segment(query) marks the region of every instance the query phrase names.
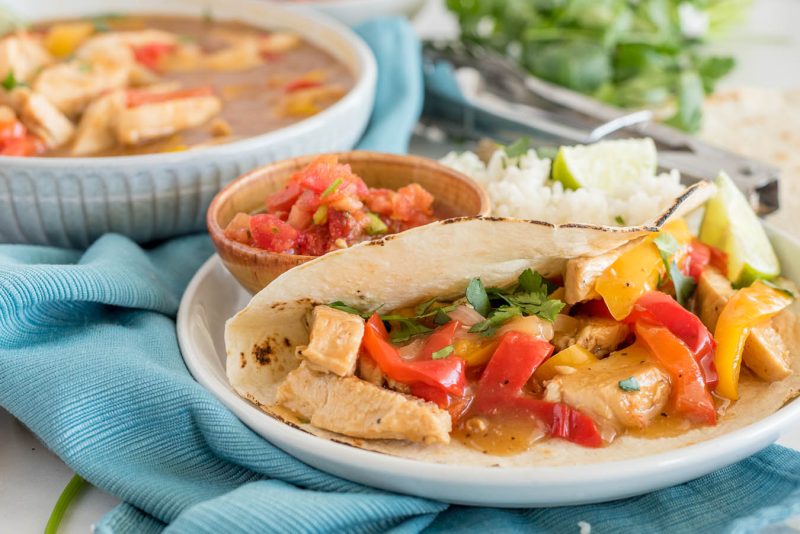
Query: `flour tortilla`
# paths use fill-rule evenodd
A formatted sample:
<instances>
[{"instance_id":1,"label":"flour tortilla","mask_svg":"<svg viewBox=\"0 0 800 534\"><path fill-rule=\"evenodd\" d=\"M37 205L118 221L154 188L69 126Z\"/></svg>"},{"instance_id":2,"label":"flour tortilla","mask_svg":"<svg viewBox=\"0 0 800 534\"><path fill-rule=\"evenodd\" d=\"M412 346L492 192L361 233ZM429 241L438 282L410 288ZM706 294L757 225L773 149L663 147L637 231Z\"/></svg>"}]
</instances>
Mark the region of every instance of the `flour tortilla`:
<instances>
[{"instance_id":1,"label":"flour tortilla","mask_svg":"<svg viewBox=\"0 0 800 534\"><path fill-rule=\"evenodd\" d=\"M692 431L679 437L647 440L624 436L603 449L585 449L561 440L544 440L524 453L509 457L488 456L454 441L448 445L428 445L386 440L365 440L332 433L308 425L274 403L276 391L286 374L299 364L293 348L308 341L307 314L315 305L340 300L365 310L379 306L388 311L436 297L461 297L470 278L480 277L486 286L503 286L514 282L521 272L530 267L546 276L561 273L567 259L602 254L656 229L671 216L681 216L704 203L714 191L710 186L698 185L689 189L652 227L615 228L584 225L560 225L511 219L469 218L438 222L326 255L288 271L256 295L245 309L226 324L227 372L230 383L239 394L260 406L266 413L317 436L392 455L437 462L476 465L546 466L598 462L658 452L706 439L754 421L780 408L798 389L800 372L780 383L768 384L746 379L741 388L742 398L717 427Z\"/></svg>"}]
</instances>

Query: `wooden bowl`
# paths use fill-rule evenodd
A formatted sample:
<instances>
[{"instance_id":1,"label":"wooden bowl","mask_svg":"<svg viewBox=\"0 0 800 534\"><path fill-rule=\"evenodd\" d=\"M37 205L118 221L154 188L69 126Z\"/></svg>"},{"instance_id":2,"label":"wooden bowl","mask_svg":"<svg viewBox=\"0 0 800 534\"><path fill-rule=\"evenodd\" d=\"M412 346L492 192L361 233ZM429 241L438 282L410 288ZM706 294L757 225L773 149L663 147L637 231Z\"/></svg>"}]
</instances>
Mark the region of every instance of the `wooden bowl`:
<instances>
[{"instance_id":1,"label":"wooden bowl","mask_svg":"<svg viewBox=\"0 0 800 534\"><path fill-rule=\"evenodd\" d=\"M281 161L253 170L236 179L218 193L211 203L207 213L207 226L213 242L226 267L242 285L252 293L256 293L288 269L311 260L314 256L275 253L248 246L225 237L224 229L238 212L250 213L263 208L266 198L271 194L282 189L289 178L317 156L305 156ZM462 174L431 160L415 156L405 156L363 151L352 151L337 154L341 163L349 164L355 174L359 175L370 187L396 189L414 182L419 183L435 197L434 209L451 217L488 215L490 211L489 199L482 187Z\"/></svg>"}]
</instances>

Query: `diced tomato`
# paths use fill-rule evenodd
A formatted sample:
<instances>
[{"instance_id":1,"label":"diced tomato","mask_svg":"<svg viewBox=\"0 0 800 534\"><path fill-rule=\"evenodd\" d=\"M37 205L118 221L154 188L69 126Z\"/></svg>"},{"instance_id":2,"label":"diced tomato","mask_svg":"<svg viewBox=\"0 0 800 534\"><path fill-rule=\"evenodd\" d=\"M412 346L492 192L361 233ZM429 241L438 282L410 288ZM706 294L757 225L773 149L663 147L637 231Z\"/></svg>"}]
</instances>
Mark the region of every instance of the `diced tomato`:
<instances>
[{"instance_id":1,"label":"diced tomato","mask_svg":"<svg viewBox=\"0 0 800 534\"><path fill-rule=\"evenodd\" d=\"M321 194L332 184L338 179L344 182L354 181L356 177L352 172L349 165L339 164L337 156L333 155L321 155L316 158L304 168L293 175L290 181L296 181L302 188L311 190L316 193Z\"/></svg>"},{"instance_id":2,"label":"diced tomato","mask_svg":"<svg viewBox=\"0 0 800 534\"><path fill-rule=\"evenodd\" d=\"M271 214L258 214L250 217L250 231L256 246L262 249L274 252L285 253L293 250L297 243L298 237L298 232L291 226L277 217Z\"/></svg>"},{"instance_id":3,"label":"diced tomato","mask_svg":"<svg viewBox=\"0 0 800 534\"><path fill-rule=\"evenodd\" d=\"M285 212L289 212L297 199L301 193L300 185L296 182L290 181L284 188L269 196L266 201L266 207L271 212L281 211Z\"/></svg>"},{"instance_id":4,"label":"diced tomato","mask_svg":"<svg viewBox=\"0 0 800 534\"><path fill-rule=\"evenodd\" d=\"M331 239L327 225L311 225L309 228L300 233L297 244L297 254L313 256L320 256L326 253L330 249Z\"/></svg>"},{"instance_id":5,"label":"diced tomato","mask_svg":"<svg viewBox=\"0 0 800 534\"><path fill-rule=\"evenodd\" d=\"M252 241L250 231L250 215L240 212L229 222L224 231L225 237L238 242L249 245Z\"/></svg>"},{"instance_id":6,"label":"diced tomato","mask_svg":"<svg viewBox=\"0 0 800 534\"><path fill-rule=\"evenodd\" d=\"M448 394L455 396L463 396L465 392L465 364L462 359L452 356L437 360L405 360L401 357L397 348L390 343L388 333L377 312L367 321L363 339L363 346L378 365L383 373L394 380L406 384L421 383L439 389Z\"/></svg>"},{"instance_id":7,"label":"diced tomato","mask_svg":"<svg viewBox=\"0 0 800 534\"><path fill-rule=\"evenodd\" d=\"M695 422L714 425L717 418L714 402L707 387L700 366L687 346L666 327L643 319L637 321L634 325L634 329L638 338L647 346L649 350L670 375L673 387L673 401L677 411Z\"/></svg>"},{"instance_id":8,"label":"diced tomato","mask_svg":"<svg viewBox=\"0 0 800 534\"><path fill-rule=\"evenodd\" d=\"M396 194L394 190L375 188L370 190L364 201L369 210L380 215L390 216L393 211L393 199Z\"/></svg>"},{"instance_id":9,"label":"diced tomato","mask_svg":"<svg viewBox=\"0 0 800 534\"><path fill-rule=\"evenodd\" d=\"M126 106L129 108L137 107L143 105L159 103L175 100L182 99L212 96L215 94L211 87L199 87L195 88L175 91L155 92L142 89L129 89L126 93Z\"/></svg>"},{"instance_id":10,"label":"diced tomato","mask_svg":"<svg viewBox=\"0 0 800 534\"><path fill-rule=\"evenodd\" d=\"M354 229L357 227L355 218L349 213L336 210L330 209L328 213L328 226L331 239L334 240L341 238L346 240L351 237Z\"/></svg>"},{"instance_id":11,"label":"diced tomato","mask_svg":"<svg viewBox=\"0 0 800 534\"><path fill-rule=\"evenodd\" d=\"M314 80L300 78L289 83L285 85L284 90L288 93L294 92L305 89L320 87L322 84L321 82Z\"/></svg>"},{"instance_id":12,"label":"diced tomato","mask_svg":"<svg viewBox=\"0 0 800 534\"><path fill-rule=\"evenodd\" d=\"M175 45L167 43L149 43L144 45L132 46L132 50L135 60L146 67L152 70L156 70L161 62L162 58L174 50Z\"/></svg>"},{"instance_id":13,"label":"diced tomato","mask_svg":"<svg viewBox=\"0 0 800 534\"><path fill-rule=\"evenodd\" d=\"M432 213L432 205L434 200L433 196L418 184L412 183L397 190L396 195L392 198L393 207L392 218L403 221L410 221L415 219L421 214L429 217Z\"/></svg>"},{"instance_id":14,"label":"diced tomato","mask_svg":"<svg viewBox=\"0 0 800 534\"><path fill-rule=\"evenodd\" d=\"M9 156L28 157L37 155L43 153L46 148L43 142L37 137L27 133L23 138L12 140L2 144L2 148L0 148L0 155Z\"/></svg>"},{"instance_id":15,"label":"diced tomato","mask_svg":"<svg viewBox=\"0 0 800 534\"><path fill-rule=\"evenodd\" d=\"M712 388L716 387L718 378L714 362L714 353L716 346L713 336L698 317L681 306L669 295L656 291L652 291L645 294L637 301L630 315L625 319L626 323L633 324L643 320L662 325L685 344L701 367L705 384Z\"/></svg>"}]
</instances>

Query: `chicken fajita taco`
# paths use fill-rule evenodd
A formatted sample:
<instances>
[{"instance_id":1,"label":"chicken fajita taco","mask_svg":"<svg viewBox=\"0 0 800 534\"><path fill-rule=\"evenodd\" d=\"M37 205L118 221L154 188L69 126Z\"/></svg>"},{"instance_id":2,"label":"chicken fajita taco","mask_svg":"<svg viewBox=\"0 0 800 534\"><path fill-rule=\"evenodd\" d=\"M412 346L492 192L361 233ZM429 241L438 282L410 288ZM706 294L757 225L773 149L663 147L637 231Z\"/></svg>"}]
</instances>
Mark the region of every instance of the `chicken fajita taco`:
<instances>
[{"instance_id":1,"label":"chicken fajita taco","mask_svg":"<svg viewBox=\"0 0 800 534\"><path fill-rule=\"evenodd\" d=\"M513 219L472 218L442 221L335 252L291 270L266 287L226 325L227 373L233 389L275 418L318 436L385 453L429 461L478 465L558 465L598 462L657 453L711 438L766 417L798 394L800 383L792 293L782 279L743 278L736 263L715 244L701 241L691 232L684 215L707 203L715 188L701 184L691 188L652 226L621 228L584 225L558 225Z\"/></svg>"}]
</instances>

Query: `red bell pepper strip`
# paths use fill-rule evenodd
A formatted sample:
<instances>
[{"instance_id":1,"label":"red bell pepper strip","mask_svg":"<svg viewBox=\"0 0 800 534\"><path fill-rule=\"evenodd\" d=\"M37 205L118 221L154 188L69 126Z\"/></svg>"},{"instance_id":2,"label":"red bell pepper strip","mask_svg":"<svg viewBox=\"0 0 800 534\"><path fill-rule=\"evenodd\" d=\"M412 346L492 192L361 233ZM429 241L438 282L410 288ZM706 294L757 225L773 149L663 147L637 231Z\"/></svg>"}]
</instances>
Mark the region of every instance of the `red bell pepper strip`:
<instances>
[{"instance_id":1,"label":"red bell pepper strip","mask_svg":"<svg viewBox=\"0 0 800 534\"><path fill-rule=\"evenodd\" d=\"M436 330L428 337L419 354L417 359L422 360L431 360L434 353L443 349L448 346L452 346L454 341L455 334L460 325L459 321L450 321Z\"/></svg>"},{"instance_id":2,"label":"red bell pepper strip","mask_svg":"<svg viewBox=\"0 0 800 534\"><path fill-rule=\"evenodd\" d=\"M495 352L486 367L478 383L474 406L476 411L491 415L510 409L518 412L529 413L546 425L549 435L565 439L583 446L598 447L602 445L602 438L593 420L584 414L562 403L554 403L535 399L522 393L522 389L537 368L552 354L553 346L545 340L520 332L511 331L504 334Z\"/></svg>"},{"instance_id":3,"label":"red bell pepper strip","mask_svg":"<svg viewBox=\"0 0 800 534\"><path fill-rule=\"evenodd\" d=\"M704 269L710 264L711 258L711 250L709 246L695 239L689 244L686 257L681 270L687 275L692 277L697 282Z\"/></svg>"},{"instance_id":4,"label":"red bell pepper strip","mask_svg":"<svg viewBox=\"0 0 800 534\"><path fill-rule=\"evenodd\" d=\"M421 383L441 390L451 395L462 396L465 391L465 362L460 358L452 356L437 360L405 360L401 357L397 348L390 343L388 333L382 321L377 313L372 315L366 324L363 340L363 345L369 355L375 360L382 372L392 379L405 384Z\"/></svg>"},{"instance_id":5,"label":"red bell pepper strip","mask_svg":"<svg viewBox=\"0 0 800 534\"><path fill-rule=\"evenodd\" d=\"M295 80L286 84L284 90L288 93L290 93L306 89L321 87L322 83L318 81L308 79L304 79L300 78L302 79Z\"/></svg>"},{"instance_id":6,"label":"red bell pepper strip","mask_svg":"<svg viewBox=\"0 0 800 534\"><path fill-rule=\"evenodd\" d=\"M671 333L682 341L691 352L701 368L705 384L712 389L717 386L718 378L714 362L714 355L716 344L712 335L699 318L684 308L669 295L656 291L652 291L639 298L629 316L625 319L626 323L632 324L643 320L666 327Z\"/></svg>"},{"instance_id":7,"label":"red bell pepper strip","mask_svg":"<svg viewBox=\"0 0 800 534\"><path fill-rule=\"evenodd\" d=\"M135 60L139 63L152 70L156 70L162 58L176 48L174 44L155 42L131 47Z\"/></svg>"},{"instance_id":8,"label":"red bell pepper strip","mask_svg":"<svg viewBox=\"0 0 800 534\"><path fill-rule=\"evenodd\" d=\"M650 351L671 376L673 387L673 399L676 410L691 420L700 423L712 425L716 423L717 416L714 403L705 382L700 366L687 346L665 326L653 323L644 318L634 323L634 329L638 338L647 346Z\"/></svg>"}]
</instances>

